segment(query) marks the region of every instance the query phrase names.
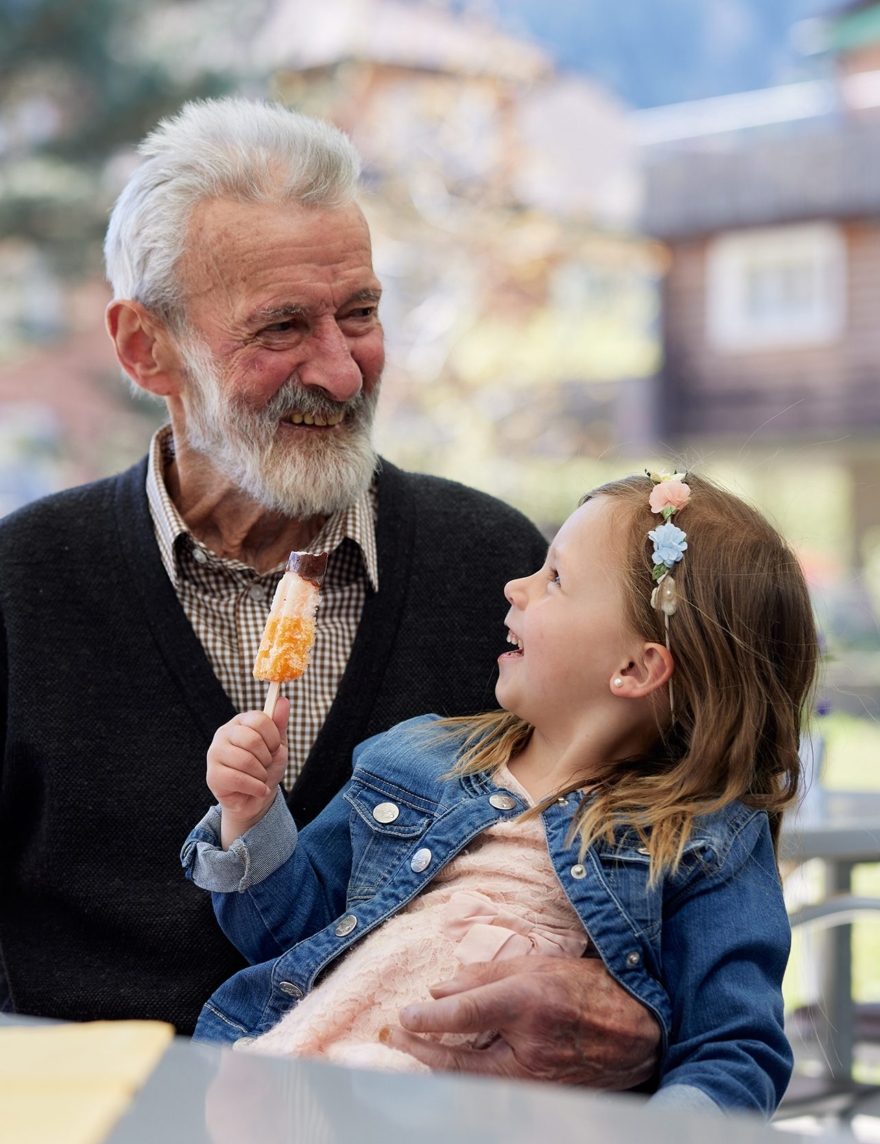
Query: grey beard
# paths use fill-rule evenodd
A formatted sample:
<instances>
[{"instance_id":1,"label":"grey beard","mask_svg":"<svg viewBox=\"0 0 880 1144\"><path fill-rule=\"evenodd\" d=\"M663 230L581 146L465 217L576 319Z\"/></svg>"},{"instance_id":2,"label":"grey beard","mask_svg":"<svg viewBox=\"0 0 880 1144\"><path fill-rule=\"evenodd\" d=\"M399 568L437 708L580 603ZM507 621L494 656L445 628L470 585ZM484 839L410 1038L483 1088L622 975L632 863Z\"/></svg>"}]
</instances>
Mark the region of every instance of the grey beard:
<instances>
[{"instance_id":1,"label":"grey beard","mask_svg":"<svg viewBox=\"0 0 880 1144\"><path fill-rule=\"evenodd\" d=\"M372 442L372 426L378 395L378 384L367 397L361 393L344 403L335 402L319 392L288 381L261 410L255 410L222 396L219 376L208 350L190 337L179 342L190 382L186 394L186 439L190 447L206 456L225 477L263 508L295 518L328 516L353 504L368 488L378 460ZM277 439L278 422L294 411L318 417L337 414L343 408L346 420L330 435L317 434L294 448Z\"/></svg>"}]
</instances>

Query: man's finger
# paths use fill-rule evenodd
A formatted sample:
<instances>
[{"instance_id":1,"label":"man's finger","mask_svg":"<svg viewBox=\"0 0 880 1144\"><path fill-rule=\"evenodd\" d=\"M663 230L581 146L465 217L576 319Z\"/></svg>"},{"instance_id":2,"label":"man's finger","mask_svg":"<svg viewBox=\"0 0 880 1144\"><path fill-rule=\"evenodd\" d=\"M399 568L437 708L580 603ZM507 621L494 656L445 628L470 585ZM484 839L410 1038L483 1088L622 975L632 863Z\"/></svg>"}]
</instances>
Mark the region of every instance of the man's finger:
<instances>
[{"instance_id":1,"label":"man's finger","mask_svg":"<svg viewBox=\"0 0 880 1144\"><path fill-rule=\"evenodd\" d=\"M516 1017L518 1009L515 996L502 980L431 1001L413 1003L400 1010L399 1018L401 1025L412 1032L469 1033L482 1033L489 1029L503 1029Z\"/></svg>"},{"instance_id":2,"label":"man's finger","mask_svg":"<svg viewBox=\"0 0 880 1144\"><path fill-rule=\"evenodd\" d=\"M527 958L515 958L486 962L473 963L463 966L452 978L430 985L430 992L435 999L449 997L497 981L503 980L523 970L527 972L534 969L534 956Z\"/></svg>"},{"instance_id":3,"label":"man's finger","mask_svg":"<svg viewBox=\"0 0 880 1144\"><path fill-rule=\"evenodd\" d=\"M487 1049L474 1049L463 1046L450 1046L416 1036L403 1029L389 1029L387 1043L398 1050L408 1053L435 1071L465 1072L498 1077L524 1077L528 1075L520 1066L509 1046L503 1040L496 1040Z\"/></svg>"}]
</instances>

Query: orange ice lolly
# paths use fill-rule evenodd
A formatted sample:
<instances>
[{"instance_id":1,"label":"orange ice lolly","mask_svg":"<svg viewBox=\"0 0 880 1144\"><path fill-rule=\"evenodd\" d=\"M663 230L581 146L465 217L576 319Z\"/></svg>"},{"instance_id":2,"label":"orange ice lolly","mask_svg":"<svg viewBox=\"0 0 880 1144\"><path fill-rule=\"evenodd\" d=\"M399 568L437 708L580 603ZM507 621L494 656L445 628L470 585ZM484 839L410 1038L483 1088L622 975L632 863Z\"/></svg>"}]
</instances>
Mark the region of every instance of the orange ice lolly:
<instances>
[{"instance_id":1,"label":"orange ice lolly","mask_svg":"<svg viewBox=\"0 0 880 1144\"><path fill-rule=\"evenodd\" d=\"M292 552L289 557L287 568L277 588L255 662L253 673L255 678L270 683L264 711L271 716L281 684L299 678L306 670L315 636L315 617L320 597L320 591L327 564L327 553Z\"/></svg>"}]
</instances>

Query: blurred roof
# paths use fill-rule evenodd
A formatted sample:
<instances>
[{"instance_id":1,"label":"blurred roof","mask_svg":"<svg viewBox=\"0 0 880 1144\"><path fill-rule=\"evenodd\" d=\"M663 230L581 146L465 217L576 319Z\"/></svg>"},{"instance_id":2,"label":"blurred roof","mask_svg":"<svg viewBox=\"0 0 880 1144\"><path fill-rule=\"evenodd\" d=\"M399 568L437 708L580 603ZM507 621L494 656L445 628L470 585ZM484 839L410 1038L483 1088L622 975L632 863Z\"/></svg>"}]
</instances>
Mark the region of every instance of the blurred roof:
<instances>
[{"instance_id":1,"label":"blurred roof","mask_svg":"<svg viewBox=\"0 0 880 1144\"><path fill-rule=\"evenodd\" d=\"M880 217L880 70L859 72L631 113L631 120L642 151L643 189L642 228L653 237L672 238L736 228L818 218Z\"/></svg>"},{"instance_id":2,"label":"blurred roof","mask_svg":"<svg viewBox=\"0 0 880 1144\"><path fill-rule=\"evenodd\" d=\"M352 58L431 70L438 69L472 75L490 74L507 80L530 81L552 69L551 57L532 43L506 35L495 26L468 13L454 14L439 8L409 4L402 0L320 0L320 18L316 18L314 0L277 0L252 39L252 61L270 70L282 67L298 69L321 66Z\"/></svg>"},{"instance_id":3,"label":"blurred roof","mask_svg":"<svg viewBox=\"0 0 880 1144\"><path fill-rule=\"evenodd\" d=\"M645 168L643 228L654 237L673 238L748 226L765 225L814 218L880 217L880 120L827 121L819 130L763 133L724 148L662 151L648 157Z\"/></svg>"}]
</instances>

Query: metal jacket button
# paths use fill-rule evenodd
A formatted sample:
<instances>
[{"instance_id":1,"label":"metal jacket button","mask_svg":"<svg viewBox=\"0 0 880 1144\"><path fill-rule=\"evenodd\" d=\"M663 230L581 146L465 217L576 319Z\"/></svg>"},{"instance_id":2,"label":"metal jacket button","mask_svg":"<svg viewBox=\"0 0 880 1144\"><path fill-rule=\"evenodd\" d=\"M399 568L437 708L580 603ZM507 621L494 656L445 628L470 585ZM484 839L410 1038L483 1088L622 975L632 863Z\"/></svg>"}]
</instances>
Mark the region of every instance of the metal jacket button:
<instances>
[{"instance_id":1,"label":"metal jacket button","mask_svg":"<svg viewBox=\"0 0 880 1144\"><path fill-rule=\"evenodd\" d=\"M510 810L515 808L517 804L515 798L508 794L504 793L496 793L490 796L489 801L490 805L499 810Z\"/></svg>"},{"instance_id":2,"label":"metal jacket button","mask_svg":"<svg viewBox=\"0 0 880 1144\"><path fill-rule=\"evenodd\" d=\"M281 992L289 996L296 998L300 998L304 995L302 991L295 983L287 981L283 981L279 983L278 987Z\"/></svg>"},{"instance_id":3,"label":"metal jacket button","mask_svg":"<svg viewBox=\"0 0 880 1144\"><path fill-rule=\"evenodd\" d=\"M392 802L383 802L376 805L372 812L374 819L378 822L385 824L391 823L399 817L400 811L398 806Z\"/></svg>"},{"instance_id":4,"label":"metal jacket button","mask_svg":"<svg viewBox=\"0 0 880 1144\"><path fill-rule=\"evenodd\" d=\"M640 964L641 958L638 952L633 951L626 955L626 962L629 967L634 967Z\"/></svg>"},{"instance_id":5,"label":"metal jacket button","mask_svg":"<svg viewBox=\"0 0 880 1144\"><path fill-rule=\"evenodd\" d=\"M342 917L335 927L335 936L344 937L351 933L356 927L358 923L358 919L353 915L349 914Z\"/></svg>"},{"instance_id":6,"label":"metal jacket button","mask_svg":"<svg viewBox=\"0 0 880 1144\"><path fill-rule=\"evenodd\" d=\"M583 864L579 863L571 866L570 873L573 879L580 880L586 877L587 873L586 867Z\"/></svg>"},{"instance_id":7,"label":"metal jacket button","mask_svg":"<svg viewBox=\"0 0 880 1144\"><path fill-rule=\"evenodd\" d=\"M411 863L411 868L414 872L419 873L425 870L429 865L432 859L432 853L430 849L426 848L420 848L413 856Z\"/></svg>"}]
</instances>

